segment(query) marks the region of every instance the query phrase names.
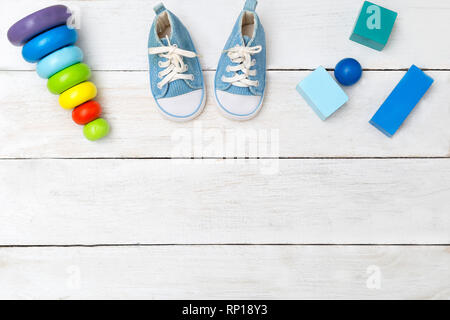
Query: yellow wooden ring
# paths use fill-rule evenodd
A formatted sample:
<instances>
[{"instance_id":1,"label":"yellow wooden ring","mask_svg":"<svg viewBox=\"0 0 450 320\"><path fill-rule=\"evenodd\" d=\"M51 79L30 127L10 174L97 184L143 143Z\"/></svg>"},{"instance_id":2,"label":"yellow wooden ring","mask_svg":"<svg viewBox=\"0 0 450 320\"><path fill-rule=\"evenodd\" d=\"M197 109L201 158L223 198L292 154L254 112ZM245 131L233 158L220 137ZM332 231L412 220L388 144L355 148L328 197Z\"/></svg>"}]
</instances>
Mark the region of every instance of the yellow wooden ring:
<instances>
[{"instance_id":1,"label":"yellow wooden ring","mask_svg":"<svg viewBox=\"0 0 450 320\"><path fill-rule=\"evenodd\" d=\"M91 82L84 82L77 85L67 90L61 94L59 98L59 102L62 108L70 110L86 102L95 98L97 94L97 89L95 85Z\"/></svg>"}]
</instances>

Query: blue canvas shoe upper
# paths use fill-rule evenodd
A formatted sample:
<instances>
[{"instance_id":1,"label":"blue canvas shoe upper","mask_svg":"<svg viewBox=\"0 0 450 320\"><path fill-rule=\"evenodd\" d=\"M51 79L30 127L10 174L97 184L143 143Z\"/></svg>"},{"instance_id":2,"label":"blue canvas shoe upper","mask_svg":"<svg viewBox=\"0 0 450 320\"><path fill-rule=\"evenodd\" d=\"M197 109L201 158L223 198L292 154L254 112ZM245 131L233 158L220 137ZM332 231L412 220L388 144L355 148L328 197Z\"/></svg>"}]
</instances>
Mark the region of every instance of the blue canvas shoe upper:
<instances>
[{"instance_id":1,"label":"blue canvas shoe upper","mask_svg":"<svg viewBox=\"0 0 450 320\"><path fill-rule=\"evenodd\" d=\"M265 90L266 74L266 42L264 29L256 12L257 0L247 0L243 10L240 15L225 46L219 61L215 78L215 89L216 99L221 109L225 115L231 118L239 120L246 120L255 116L261 107Z\"/></svg>"},{"instance_id":2,"label":"blue canvas shoe upper","mask_svg":"<svg viewBox=\"0 0 450 320\"><path fill-rule=\"evenodd\" d=\"M148 41L149 55L150 84L152 94L156 101L159 109L168 117L172 119L181 121L191 119L200 113L204 105L205 99L204 83L203 76L196 50L189 33L185 27L177 17L171 12L165 8L163 4L159 4L154 8L156 16L151 28Z\"/></svg>"}]
</instances>

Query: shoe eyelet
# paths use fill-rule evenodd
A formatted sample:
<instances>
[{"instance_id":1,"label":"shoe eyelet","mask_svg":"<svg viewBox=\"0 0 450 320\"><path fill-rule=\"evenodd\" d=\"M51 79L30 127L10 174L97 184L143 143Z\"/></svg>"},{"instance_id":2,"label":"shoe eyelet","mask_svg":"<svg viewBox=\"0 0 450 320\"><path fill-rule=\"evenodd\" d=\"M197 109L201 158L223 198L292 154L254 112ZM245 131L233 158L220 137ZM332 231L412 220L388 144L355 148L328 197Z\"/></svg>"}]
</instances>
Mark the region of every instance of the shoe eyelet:
<instances>
[{"instance_id":1,"label":"shoe eyelet","mask_svg":"<svg viewBox=\"0 0 450 320\"><path fill-rule=\"evenodd\" d=\"M226 80L225 76L222 76L221 79L222 82L225 82L225 78Z\"/></svg>"},{"instance_id":2,"label":"shoe eyelet","mask_svg":"<svg viewBox=\"0 0 450 320\"><path fill-rule=\"evenodd\" d=\"M162 86L158 84L157 87L160 91L162 88Z\"/></svg>"},{"instance_id":3,"label":"shoe eyelet","mask_svg":"<svg viewBox=\"0 0 450 320\"><path fill-rule=\"evenodd\" d=\"M256 87L259 87L260 84L258 80L256 83Z\"/></svg>"},{"instance_id":4,"label":"shoe eyelet","mask_svg":"<svg viewBox=\"0 0 450 320\"><path fill-rule=\"evenodd\" d=\"M226 72L230 72L230 67L228 65L226 68Z\"/></svg>"},{"instance_id":5,"label":"shoe eyelet","mask_svg":"<svg viewBox=\"0 0 450 320\"><path fill-rule=\"evenodd\" d=\"M158 64L159 67L162 68L162 61L159 61Z\"/></svg>"}]
</instances>

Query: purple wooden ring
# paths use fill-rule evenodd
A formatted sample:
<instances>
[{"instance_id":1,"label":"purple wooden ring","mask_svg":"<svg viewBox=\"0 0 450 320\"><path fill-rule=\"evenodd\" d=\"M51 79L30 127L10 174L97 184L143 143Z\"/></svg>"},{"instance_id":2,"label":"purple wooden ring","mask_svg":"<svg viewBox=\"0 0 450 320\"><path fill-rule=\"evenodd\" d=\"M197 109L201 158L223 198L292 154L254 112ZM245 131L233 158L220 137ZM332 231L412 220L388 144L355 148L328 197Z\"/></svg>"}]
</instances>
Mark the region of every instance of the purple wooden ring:
<instances>
[{"instance_id":1,"label":"purple wooden ring","mask_svg":"<svg viewBox=\"0 0 450 320\"><path fill-rule=\"evenodd\" d=\"M65 5L54 5L35 12L15 23L8 31L7 37L11 43L16 46L22 46L31 39L37 35L57 26L64 25L71 15L70 11Z\"/></svg>"}]
</instances>

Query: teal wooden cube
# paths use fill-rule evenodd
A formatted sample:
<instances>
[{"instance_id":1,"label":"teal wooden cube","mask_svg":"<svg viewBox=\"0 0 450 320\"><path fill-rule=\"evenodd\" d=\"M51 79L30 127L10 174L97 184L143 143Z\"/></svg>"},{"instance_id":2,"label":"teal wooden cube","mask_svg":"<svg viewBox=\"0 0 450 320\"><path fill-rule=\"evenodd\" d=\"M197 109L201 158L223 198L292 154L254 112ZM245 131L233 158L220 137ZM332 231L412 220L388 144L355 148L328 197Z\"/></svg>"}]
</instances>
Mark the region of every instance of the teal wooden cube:
<instances>
[{"instance_id":1,"label":"teal wooden cube","mask_svg":"<svg viewBox=\"0 0 450 320\"><path fill-rule=\"evenodd\" d=\"M397 13L367 1L365 1L362 8L350 39L351 40L376 50L381 51L387 43L397 17Z\"/></svg>"},{"instance_id":2,"label":"teal wooden cube","mask_svg":"<svg viewBox=\"0 0 450 320\"><path fill-rule=\"evenodd\" d=\"M323 120L325 120L329 117L348 101L348 97L337 83L322 66L320 66L297 85L297 90L319 117Z\"/></svg>"}]
</instances>

